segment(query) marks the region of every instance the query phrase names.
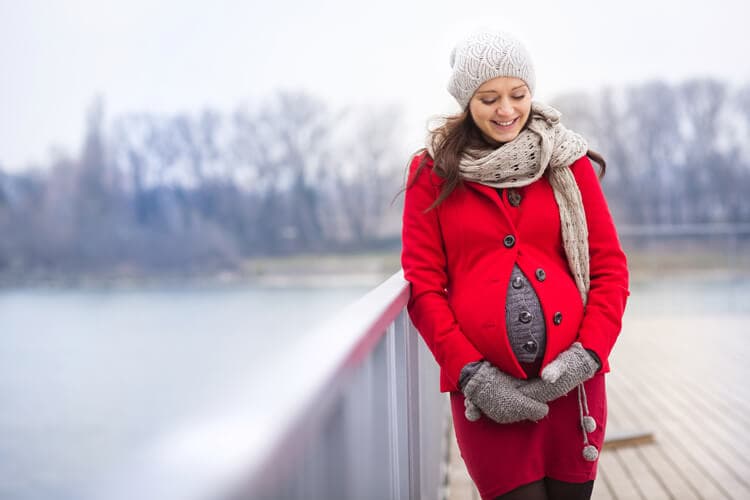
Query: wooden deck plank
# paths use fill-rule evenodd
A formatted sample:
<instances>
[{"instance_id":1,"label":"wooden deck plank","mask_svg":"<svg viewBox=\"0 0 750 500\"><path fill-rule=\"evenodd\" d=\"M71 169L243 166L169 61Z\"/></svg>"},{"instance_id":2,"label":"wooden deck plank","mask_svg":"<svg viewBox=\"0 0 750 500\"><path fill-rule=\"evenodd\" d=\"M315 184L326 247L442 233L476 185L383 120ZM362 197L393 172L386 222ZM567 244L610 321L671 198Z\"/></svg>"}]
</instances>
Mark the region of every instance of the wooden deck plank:
<instances>
[{"instance_id":1,"label":"wooden deck plank","mask_svg":"<svg viewBox=\"0 0 750 500\"><path fill-rule=\"evenodd\" d=\"M738 430L746 429L750 422L750 399L741 397L736 389L730 386L723 377L717 375L717 373L709 374L694 373L689 377L684 377L671 370L660 369L660 374L672 390L683 395L708 412L714 414L714 418L722 418L725 424ZM744 432L740 432L738 437L746 437ZM718 412L721 406L722 411Z\"/></svg>"},{"instance_id":2,"label":"wooden deck plank","mask_svg":"<svg viewBox=\"0 0 750 500\"><path fill-rule=\"evenodd\" d=\"M747 475L750 470L750 438L746 432L747 426L740 422L741 416L736 414L738 409L725 404L721 410L715 399L715 391L709 391L707 396L692 389L701 384L688 384L684 378L678 379L668 370L659 371L660 380L665 381L670 389L668 398L661 398L661 404L671 410L673 415L681 415L680 422L686 431L698 433L698 438L716 454L718 453L726 467L730 469L737 480L748 487Z\"/></svg>"},{"instance_id":3,"label":"wooden deck plank","mask_svg":"<svg viewBox=\"0 0 750 500\"><path fill-rule=\"evenodd\" d=\"M653 431L655 441L650 444L602 451L593 496L595 500L642 498L652 499L671 498L681 500L750 499L750 434L746 430L750 425L750 386L745 382L750 375L750 346L745 335L747 317L721 318L723 327L721 333L714 328L717 319L702 315L647 317L626 318L621 336L610 358L612 372L606 376L609 401L608 434L618 431ZM449 499L460 500L479 497L463 496Z\"/></svg>"},{"instance_id":4,"label":"wooden deck plank","mask_svg":"<svg viewBox=\"0 0 750 500\"><path fill-rule=\"evenodd\" d=\"M728 365L724 353L728 346L742 345L744 321L736 320L735 327L724 330L731 333L707 343L705 335L717 322L712 318L672 318L655 321L636 321L630 339L621 343L621 353L627 361L618 360L616 373L622 382L622 391L628 391L632 399L637 393L643 396L644 405L651 408L651 418L659 420L664 438L669 438L673 447L687 450L693 460L703 468L724 498L750 498L747 479L750 475L747 459L746 435L738 421L744 416L736 414L742 407L725 405L729 411L724 420L734 422L729 427L742 436L736 440L718 439L721 431L714 424L713 414L705 412L706 404L692 404L685 396L685 387L701 386L713 392L723 387L726 381L747 372L744 364L735 363ZM703 492L708 499L716 496L717 492ZM654 388L658 381L659 389Z\"/></svg>"},{"instance_id":5,"label":"wooden deck plank","mask_svg":"<svg viewBox=\"0 0 750 500\"><path fill-rule=\"evenodd\" d=\"M697 490L690 483L680 468L676 466L673 460L665 454L663 446L659 446L658 432L655 443L651 445L641 446L638 450L655 478L662 486L668 497L680 500L698 500L700 497ZM623 404L622 399L622 391L610 392L608 402L611 413L618 415L620 419L626 419L633 428L644 428L644 423L629 405ZM609 434L609 426L606 434ZM653 427L648 428L653 431Z\"/></svg>"},{"instance_id":6,"label":"wooden deck plank","mask_svg":"<svg viewBox=\"0 0 750 500\"><path fill-rule=\"evenodd\" d=\"M706 468L703 460L695 456L690 447L686 447L681 436L671 431L677 423L676 419L659 411L658 407L653 407L653 402L645 398L645 392L635 392L622 375L619 391L632 402L632 406L638 408L638 413L642 421L651 423L657 436L657 441L665 450L668 455L672 458L678 469L688 471L687 478L699 492L701 496L708 498L725 498L727 493L721 490L718 481L712 476L710 468Z\"/></svg>"},{"instance_id":7,"label":"wooden deck plank","mask_svg":"<svg viewBox=\"0 0 750 500\"><path fill-rule=\"evenodd\" d=\"M697 397L709 404L718 412L724 416L724 420L735 424L736 428L743 429L750 427L750 413L745 406L745 402L737 398L735 394L722 385L717 386L715 385L709 388L704 384L692 383L689 388Z\"/></svg>"},{"instance_id":8,"label":"wooden deck plank","mask_svg":"<svg viewBox=\"0 0 750 500\"><path fill-rule=\"evenodd\" d=\"M716 463L700 449L696 446L690 435L674 431L679 425L679 418L666 414L650 399L646 397L643 391L638 392L631 387L629 382L623 382L620 389L628 395L628 399L638 404L645 420L650 420L655 430L658 434L658 441L668 454L674 458L677 467L690 471L689 476L694 487L706 498L732 498L728 490L722 480L726 475L721 465Z\"/></svg>"},{"instance_id":9,"label":"wooden deck plank","mask_svg":"<svg viewBox=\"0 0 750 500\"><path fill-rule=\"evenodd\" d=\"M720 483L722 488L733 498L750 498L750 485L743 477L742 470L748 471L748 467L744 467L729 458L736 454L732 445L727 446L715 439L708 439L705 423L708 419L701 415L689 414L682 412L676 406L673 399L677 389L670 389L666 395L664 390L656 391L643 376L634 375L628 378L627 382L632 384L631 388L637 386L639 391L646 393L644 400L650 403L655 410L653 414L656 419L668 417L673 424L663 429L672 435L675 440L679 439L682 443L713 477Z\"/></svg>"},{"instance_id":10,"label":"wooden deck plank","mask_svg":"<svg viewBox=\"0 0 750 500\"><path fill-rule=\"evenodd\" d=\"M592 495L592 500L615 500L607 480L604 476L603 472L600 468L597 475L597 480L595 480Z\"/></svg>"},{"instance_id":11,"label":"wooden deck plank","mask_svg":"<svg viewBox=\"0 0 750 500\"><path fill-rule=\"evenodd\" d=\"M667 500L672 497L660 482L659 477L655 475L653 470L636 448L625 448L618 450L617 454L623 468L627 469L629 477L633 480L635 487L640 493L643 498L650 500Z\"/></svg>"},{"instance_id":12,"label":"wooden deck plank","mask_svg":"<svg viewBox=\"0 0 750 500\"><path fill-rule=\"evenodd\" d=\"M670 386L674 387L668 398L664 401L665 405L671 407L675 413L687 415L695 414L701 417L699 422L695 419L686 419L682 421L692 423L692 429L703 434L705 439L710 443L721 443L721 449L727 452L723 455L733 469L737 468L735 475L748 486L750 486L742 477L742 472L750 470L750 441L747 435L746 427L741 426L731 415L719 411L711 404L707 404L705 400L686 388Z\"/></svg>"},{"instance_id":13,"label":"wooden deck plank","mask_svg":"<svg viewBox=\"0 0 750 500\"><path fill-rule=\"evenodd\" d=\"M619 500L649 500L642 497L627 469L622 465L622 461L619 457L620 450L614 450L601 453L599 460L599 467L606 470L608 482L614 492L615 498Z\"/></svg>"},{"instance_id":14,"label":"wooden deck plank","mask_svg":"<svg viewBox=\"0 0 750 500\"><path fill-rule=\"evenodd\" d=\"M750 389L745 382L750 374L750 369L743 360L729 361L725 353L707 351L705 346L682 341L676 346L664 340L658 343L651 339L643 339L644 349L653 349L658 351L658 358L650 357L643 359L638 371L659 369L662 377L669 380L671 387L689 389L693 391L706 391L722 400L732 400L733 419L750 423ZM706 357L715 361L696 360L696 348L700 348L700 357ZM736 351L736 346L731 343L722 349ZM687 335L687 339L693 338Z\"/></svg>"},{"instance_id":15,"label":"wooden deck plank","mask_svg":"<svg viewBox=\"0 0 750 500\"><path fill-rule=\"evenodd\" d=\"M663 448L654 445L639 447L637 452L642 455L644 461L653 472L654 475L667 493L668 497L677 500L699 500L701 497L697 489L688 482L677 468L674 463L665 453Z\"/></svg>"}]
</instances>

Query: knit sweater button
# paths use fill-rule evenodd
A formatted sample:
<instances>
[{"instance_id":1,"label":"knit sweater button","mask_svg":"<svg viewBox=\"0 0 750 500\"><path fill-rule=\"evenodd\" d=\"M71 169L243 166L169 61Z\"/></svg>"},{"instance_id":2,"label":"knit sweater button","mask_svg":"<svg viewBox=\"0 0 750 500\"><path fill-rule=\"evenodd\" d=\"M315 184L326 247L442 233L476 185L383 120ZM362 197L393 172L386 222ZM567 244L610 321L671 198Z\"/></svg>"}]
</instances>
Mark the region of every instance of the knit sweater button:
<instances>
[{"instance_id":1,"label":"knit sweater button","mask_svg":"<svg viewBox=\"0 0 750 500\"><path fill-rule=\"evenodd\" d=\"M538 349L538 345L536 341L532 340L527 342L522 346L522 347L525 351L532 354L536 352Z\"/></svg>"},{"instance_id":2,"label":"knit sweater button","mask_svg":"<svg viewBox=\"0 0 750 500\"><path fill-rule=\"evenodd\" d=\"M562 313L558 311L554 314L553 319L554 324L557 325L561 324L563 318Z\"/></svg>"},{"instance_id":3,"label":"knit sweater button","mask_svg":"<svg viewBox=\"0 0 750 500\"><path fill-rule=\"evenodd\" d=\"M506 248L512 248L515 244L516 241L515 236L511 235L506 235L504 238L503 243Z\"/></svg>"},{"instance_id":4,"label":"knit sweater button","mask_svg":"<svg viewBox=\"0 0 750 500\"><path fill-rule=\"evenodd\" d=\"M523 279L519 276L515 276L517 277L514 277L511 283L512 287L515 289L521 289L523 286Z\"/></svg>"},{"instance_id":5,"label":"knit sweater button","mask_svg":"<svg viewBox=\"0 0 750 500\"><path fill-rule=\"evenodd\" d=\"M532 314L528 311L522 311L519 315L518 319L521 323L525 323L526 324L531 322L532 318Z\"/></svg>"}]
</instances>

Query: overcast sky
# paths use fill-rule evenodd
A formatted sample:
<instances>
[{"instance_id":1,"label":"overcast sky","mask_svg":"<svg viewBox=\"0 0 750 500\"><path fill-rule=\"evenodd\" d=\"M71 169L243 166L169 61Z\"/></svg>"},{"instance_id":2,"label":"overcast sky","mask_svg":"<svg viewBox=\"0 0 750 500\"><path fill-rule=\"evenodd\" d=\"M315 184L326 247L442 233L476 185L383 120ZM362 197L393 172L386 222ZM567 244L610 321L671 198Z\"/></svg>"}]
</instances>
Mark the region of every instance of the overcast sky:
<instances>
[{"instance_id":1,"label":"overcast sky","mask_svg":"<svg viewBox=\"0 0 750 500\"><path fill-rule=\"evenodd\" d=\"M46 162L55 146L75 153L82 136L85 112L96 95L103 96L108 118L129 111L173 112L198 111L207 106L226 111L243 102L266 98L277 88L307 90L337 105L402 103L408 114L408 139L417 143L424 137L424 123L428 116L458 110L445 88L449 71L448 56L455 41L475 28L493 26L516 33L528 46L537 68L537 99L543 100L561 92L637 82L656 77L672 82L695 76L714 76L736 83L750 81L750 65L748 61L750 4L747 0L684 1L633 0L614 2L587 0L545 1L334 0L194 1L129 0L123 3L104 0L0 0L0 168L15 170L33 162Z\"/></svg>"}]
</instances>

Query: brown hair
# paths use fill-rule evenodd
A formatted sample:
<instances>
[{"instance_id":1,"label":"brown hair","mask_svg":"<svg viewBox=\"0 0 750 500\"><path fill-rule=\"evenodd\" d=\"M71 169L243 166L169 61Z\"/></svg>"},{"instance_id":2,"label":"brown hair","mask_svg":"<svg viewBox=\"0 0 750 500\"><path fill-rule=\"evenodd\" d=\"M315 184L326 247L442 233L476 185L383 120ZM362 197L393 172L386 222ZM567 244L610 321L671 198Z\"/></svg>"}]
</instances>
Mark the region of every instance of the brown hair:
<instances>
[{"instance_id":1,"label":"brown hair","mask_svg":"<svg viewBox=\"0 0 750 500\"><path fill-rule=\"evenodd\" d=\"M444 123L431 131L431 145L435 156L433 170L436 174L443 178L444 182L439 196L426 211L433 209L441 203L452 193L454 189L462 184L459 167L461 157L467 149L472 150L480 150L489 147L495 147L486 140L475 123L468 109L458 114L444 117ZM603 178L606 171L606 163L602 155L589 149L586 153L588 157L599 165L599 179ZM402 190L409 188L429 159L429 154L424 154L410 183ZM413 154L407 166L407 176L411 161L417 156L425 152L426 148L422 148Z\"/></svg>"}]
</instances>

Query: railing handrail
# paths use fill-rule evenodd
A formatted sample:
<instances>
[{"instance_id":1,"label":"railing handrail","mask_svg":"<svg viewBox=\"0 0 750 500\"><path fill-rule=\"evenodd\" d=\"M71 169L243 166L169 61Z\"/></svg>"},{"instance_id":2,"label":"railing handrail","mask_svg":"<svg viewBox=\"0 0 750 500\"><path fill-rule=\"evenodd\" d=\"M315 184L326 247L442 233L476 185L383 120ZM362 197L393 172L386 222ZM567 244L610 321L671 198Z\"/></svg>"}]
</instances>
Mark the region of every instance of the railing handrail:
<instances>
[{"instance_id":1,"label":"railing handrail","mask_svg":"<svg viewBox=\"0 0 750 500\"><path fill-rule=\"evenodd\" d=\"M287 444L310 438L316 426L308 425L311 421L322 419L343 387L347 377L373 350L386 333L388 328L405 309L409 295L409 284L403 279L403 272L400 268L391 277L308 334L299 339L286 354L284 366L272 372L264 383L253 382L253 393L230 408L212 408L210 414L193 418L160 439L128 467L117 470L116 477L103 480L100 488L94 485L92 498L158 500L186 500L210 498L230 498L238 491L261 491L277 466L285 466L283 454ZM265 406L264 395L270 394L269 384L275 392L273 406ZM264 405L262 411L253 410L253 405Z\"/></svg>"},{"instance_id":2,"label":"railing handrail","mask_svg":"<svg viewBox=\"0 0 750 500\"><path fill-rule=\"evenodd\" d=\"M285 442L305 438L307 434L305 420L317 418L325 411L327 405L334 397L346 372L355 368L373 349L385 334L387 326L392 323L407 303L409 295L409 283L403 279L403 270L399 269L391 277L318 327L295 348L310 361L312 352L323 350L328 357L324 365L318 365L316 361L311 361L306 368L318 367L317 371L307 378L304 384L297 387L298 391L307 395L298 402L290 401L283 413L294 416L277 429L265 449L257 451L254 465L251 470L250 491L256 489L253 483L265 480L265 469L274 467L276 459L273 453L283 449Z\"/></svg>"}]
</instances>

